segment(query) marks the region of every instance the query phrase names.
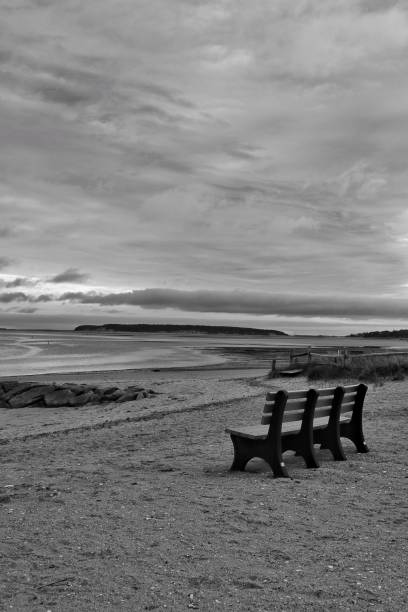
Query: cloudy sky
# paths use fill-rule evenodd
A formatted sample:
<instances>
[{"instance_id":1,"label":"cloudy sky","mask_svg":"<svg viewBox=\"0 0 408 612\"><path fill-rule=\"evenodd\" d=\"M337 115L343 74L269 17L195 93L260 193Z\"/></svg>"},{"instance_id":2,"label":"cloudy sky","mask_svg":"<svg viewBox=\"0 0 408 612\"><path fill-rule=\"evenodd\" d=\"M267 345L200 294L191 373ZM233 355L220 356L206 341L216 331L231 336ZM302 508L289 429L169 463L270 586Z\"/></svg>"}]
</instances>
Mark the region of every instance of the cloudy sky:
<instances>
[{"instance_id":1,"label":"cloudy sky","mask_svg":"<svg viewBox=\"0 0 408 612\"><path fill-rule=\"evenodd\" d=\"M341 332L408 327L408 134L408 2L386 0L138 0L0 0L0 327L71 327L80 323L178 321L242 324L294 332Z\"/></svg>"}]
</instances>

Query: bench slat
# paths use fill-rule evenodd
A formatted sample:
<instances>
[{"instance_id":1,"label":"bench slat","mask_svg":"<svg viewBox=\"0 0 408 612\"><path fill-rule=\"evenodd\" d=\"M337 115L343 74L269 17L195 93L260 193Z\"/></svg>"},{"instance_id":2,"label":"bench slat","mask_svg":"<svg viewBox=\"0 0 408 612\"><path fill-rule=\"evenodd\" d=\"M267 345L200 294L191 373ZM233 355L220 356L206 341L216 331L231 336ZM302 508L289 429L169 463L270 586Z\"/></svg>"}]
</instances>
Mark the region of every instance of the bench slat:
<instances>
[{"instance_id":1,"label":"bench slat","mask_svg":"<svg viewBox=\"0 0 408 612\"><path fill-rule=\"evenodd\" d=\"M302 424L298 421L296 422L290 422L292 423L287 422L282 424L282 435L286 434L290 434L299 432L301 425Z\"/></svg>"},{"instance_id":2,"label":"bench slat","mask_svg":"<svg viewBox=\"0 0 408 612\"><path fill-rule=\"evenodd\" d=\"M286 392L288 393L288 399L295 399L305 397L308 391L308 389L305 390L291 391ZM267 392L266 397L266 401L271 401L271 402L275 401L278 391L276 392Z\"/></svg>"},{"instance_id":3,"label":"bench slat","mask_svg":"<svg viewBox=\"0 0 408 612\"><path fill-rule=\"evenodd\" d=\"M313 424L313 429L321 429L327 427L328 423L328 418L326 417L318 417L320 418L315 418ZM347 417L341 416L340 417L340 422L344 422L348 421Z\"/></svg>"},{"instance_id":4,"label":"bench slat","mask_svg":"<svg viewBox=\"0 0 408 612\"><path fill-rule=\"evenodd\" d=\"M328 395L334 395L334 393L337 387L332 387L328 388L316 389L319 395L319 397L324 397ZM347 385L343 386L343 388L345 392L345 394L352 393L356 393L360 385L358 384L356 385Z\"/></svg>"},{"instance_id":5,"label":"bench slat","mask_svg":"<svg viewBox=\"0 0 408 612\"><path fill-rule=\"evenodd\" d=\"M298 410L304 410L306 406L307 400L302 398L303 399L289 399L286 404L285 408L285 412L288 412Z\"/></svg>"},{"instance_id":6,"label":"bench slat","mask_svg":"<svg viewBox=\"0 0 408 612\"><path fill-rule=\"evenodd\" d=\"M285 423L287 422L302 421L302 420L304 413L304 408L300 409L302 410L293 410L289 412L285 412L283 416L283 422Z\"/></svg>"},{"instance_id":7,"label":"bench slat","mask_svg":"<svg viewBox=\"0 0 408 612\"><path fill-rule=\"evenodd\" d=\"M333 401L334 397L332 394L331 396L323 397L319 397L316 403L316 409L318 409L320 407L332 406Z\"/></svg>"},{"instance_id":8,"label":"bench slat","mask_svg":"<svg viewBox=\"0 0 408 612\"><path fill-rule=\"evenodd\" d=\"M313 422L318 418L325 416L329 416L331 412L332 409L331 404L330 406L320 407L319 408L315 410L315 417Z\"/></svg>"},{"instance_id":9,"label":"bench slat","mask_svg":"<svg viewBox=\"0 0 408 612\"><path fill-rule=\"evenodd\" d=\"M322 416L329 415L331 411L332 407L331 402L326 404L321 405L317 405L315 409L315 418ZM341 408L340 412L342 413L351 412L353 409L355 404L354 400L350 402L343 402Z\"/></svg>"},{"instance_id":10,"label":"bench slat","mask_svg":"<svg viewBox=\"0 0 408 612\"><path fill-rule=\"evenodd\" d=\"M344 389L346 394L349 393L353 392L357 392L357 391L360 386L360 384L356 384L354 385L349 385L343 386Z\"/></svg>"},{"instance_id":11,"label":"bench slat","mask_svg":"<svg viewBox=\"0 0 408 612\"><path fill-rule=\"evenodd\" d=\"M334 387L329 388L317 389L318 394L319 398L330 396L333 396L335 392L336 388Z\"/></svg>"},{"instance_id":12,"label":"bench slat","mask_svg":"<svg viewBox=\"0 0 408 612\"><path fill-rule=\"evenodd\" d=\"M247 426L234 428L234 427L227 428L224 430L228 433L241 437L252 439L259 439L263 440L267 438L268 431L269 429L268 425L257 425L255 426Z\"/></svg>"},{"instance_id":13,"label":"bench slat","mask_svg":"<svg viewBox=\"0 0 408 612\"><path fill-rule=\"evenodd\" d=\"M350 402L343 402L341 408L341 413L351 412L353 410L355 403L354 401Z\"/></svg>"},{"instance_id":14,"label":"bench slat","mask_svg":"<svg viewBox=\"0 0 408 612\"><path fill-rule=\"evenodd\" d=\"M293 411L285 412L283 416L283 422L287 422L302 421L304 413L304 409ZM262 415L261 422L263 424L270 424L272 421L272 413L267 413Z\"/></svg>"},{"instance_id":15,"label":"bench slat","mask_svg":"<svg viewBox=\"0 0 408 612\"><path fill-rule=\"evenodd\" d=\"M319 397L323 397L329 395L333 395L336 390L337 387L332 387L328 388L316 389L319 395ZM356 393L360 385L358 384L356 385L346 385L342 387L344 390L345 394L350 393Z\"/></svg>"},{"instance_id":16,"label":"bench slat","mask_svg":"<svg viewBox=\"0 0 408 612\"><path fill-rule=\"evenodd\" d=\"M295 410L304 409L306 405L306 401L305 397L304 399L289 399L286 404L285 408L285 412L289 412ZM274 402L266 402L264 406L264 413L269 413L273 411Z\"/></svg>"},{"instance_id":17,"label":"bench slat","mask_svg":"<svg viewBox=\"0 0 408 612\"><path fill-rule=\"evenodd\" d=\"M334 396L333 389L326 389L327 393L323 396L319 396L316 403L316 412L318 412L320 408L331 407ZM285 409L285 413L293 411L303 410L306 405L306 399L288 399ZM345 394L342 404L343 407L347 407L347 410L342 410L342 412L346 411L351 411L355 403L356 395L357 395L355 391ZM264 406L263 410L264 414L268 414L272 413L274 402L269 402L267 401Z\"/></svg>"},{"instance_id":18,"label":"bench slat","mask_svg":"<svg viewBox=\"0 0 408 612\"><path fill-rule=\"evenodd\" d=\"M226 432L240 437L258 440L266 440L269 428L268 425L255 425L257 426L239 427L230 427L225 429ZM300 428L300 424L298 423L284 423L282 426L282 435L294 433L298 432Z\"/></svg>"},{"instance_id":19,"label":"bench slat","mask_svg":"<svg viewBox=\"0 0 408 612\"><path fill-rule=\"evenodd\" d=\"M309 389L304 390L288 391L288 398L293 399L305 397ZM324 397L328 395L333 395L336 387L331 387L329 388L316 389L320 397ZM350 393L354 393L358 390L359 384L354 385L347 385L343 387L346 394ZM271 401L272 403L275 399L278 391L274 392L267 392L266 397L267 402Z\"/></svg>"}]
</instances>

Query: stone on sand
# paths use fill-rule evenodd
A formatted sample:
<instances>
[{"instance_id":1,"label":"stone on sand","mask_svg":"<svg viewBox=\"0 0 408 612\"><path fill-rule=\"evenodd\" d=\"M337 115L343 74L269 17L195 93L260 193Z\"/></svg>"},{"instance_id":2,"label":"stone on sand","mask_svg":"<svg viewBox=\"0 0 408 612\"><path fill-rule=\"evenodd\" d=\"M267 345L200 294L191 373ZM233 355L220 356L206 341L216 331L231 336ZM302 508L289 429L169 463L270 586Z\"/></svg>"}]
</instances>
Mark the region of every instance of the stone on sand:
<instances>
[{"instance_id":1,"label":"stone on sand","mask_svg":"<svg viewBox=\"0 0 408 612\"><path fill-rule=\"evenodd\" d=\"M75 400L76 396L70 389L52 389L44 395L44 402L47 407L54 407L69 406Z\"/></svg>"},{"instance_id":2,"label":"stone on sand","mask_svg":"<svg viewBox=\"0 0 408 612\"><path fill-rule=\"evenodd\" d=\"M47 394L53 388L45 384L45 386L39 386L31 387L22 392L15 394L11 397L5 400L8 402L10 408L22 408L42 401L45 394Z\"/></svg>"}]
</instances>

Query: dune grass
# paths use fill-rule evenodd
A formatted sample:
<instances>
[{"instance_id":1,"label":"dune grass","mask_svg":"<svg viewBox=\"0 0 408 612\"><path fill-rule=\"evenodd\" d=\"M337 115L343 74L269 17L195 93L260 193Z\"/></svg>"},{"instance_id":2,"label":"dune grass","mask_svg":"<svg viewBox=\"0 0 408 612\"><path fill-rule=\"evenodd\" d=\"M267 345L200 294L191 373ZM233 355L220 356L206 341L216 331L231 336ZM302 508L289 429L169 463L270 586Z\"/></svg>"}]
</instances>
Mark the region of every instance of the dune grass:
<instances>
[{"instance_id":1,"label":"dune grass","mask_svg":"<svg viewBox=\"0 0 408 612\"><path fill-rule=\"evenodd\" d=\"M321 363L313 363L303 365L304 373L310 381L321 380L357 380L379 384L387 380L400 381L408 377L408 358L406 355L380 356L372 356L362 354L349 360L346 364L333 362ZM281 368L277 368L268 372L267 379L279 377Z\"/></svg>"},{"instance_id":2,"label":"dune grass","mask_svg":"<svg viewBox=\"0 0 408 612\"><path fill-rule=\"evenodd\" d=\"M339 379L350 378L368 382L379 383L386 380L404 380L408 374L408 358L405 356L384 356L366 357L362 355L361 357L351 360L346 365L334 364L311 364L305 367L305 373L309 380L334 379Z\"/></svg>"}]
</instances>

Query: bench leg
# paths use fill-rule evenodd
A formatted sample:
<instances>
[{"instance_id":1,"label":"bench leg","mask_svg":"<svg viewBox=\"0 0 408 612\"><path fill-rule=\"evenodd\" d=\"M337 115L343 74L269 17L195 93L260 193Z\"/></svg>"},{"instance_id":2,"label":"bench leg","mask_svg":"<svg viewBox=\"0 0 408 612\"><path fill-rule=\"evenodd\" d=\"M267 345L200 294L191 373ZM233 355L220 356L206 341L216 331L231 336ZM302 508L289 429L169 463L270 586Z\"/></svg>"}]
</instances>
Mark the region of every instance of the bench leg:
<instances>
[{"instance_id":1,"label":"bench leg","mask_svg":"<svg viewBox=\"0 0 408 612\"><path fill-rule=\"evenodd\" d=\"M296 448L295 456L302 456L306 464L306 467L312 469L321 467L317 460L313 446L308 443L301 442Z\"/></svg>"},{"instance_id":2,"label":"bench leg","mask_svg":"<svg viewBox=\"0 0 408 612\"><path fill-rule=\"evenodd\" d=\"M358 453L366 453L370 451L365 441L362 429L362 426L352 421L349 423L340 423L340 435L349 439L355 444Z\"/></svg>"},{"instance_id":3,"label":"bench leg","mask_svg":"<svg viewBox=\"0 0 408 612\"><path fill-rule=\"evenodd\" d=\"M333 440L333 444L328 447L331 452L335 461L346 461L347 459L340 441L340 439Z\"/></svg>"},{"instance_id":4,"label":"bench leg","mask_svg":"<svg viewBox=\"0 0 408 612\"><path fill-rule=\"evenodd\" d=\"M320 466L317 460L313 449L308 449L310 450L305 451L302 455L305 461L307 468L319 468Z\"/></svg>"},{"instance_id":5,"label":"bench leg","mask_svg":"<svg viewBox=\"0 0 408 612\"><path fill-rule=\"evenodd\" d=\"M244 438L230 434L234 449L234 459L230 469L232 471L244 471L247 463L253 458L258 457L264 460L269 465L273 472L275 478L281 477L290 478L289 474L282 458L282 454L272 445L270 440L256 441Z\"/></svg>"},{"instance_id":6,"label":"bench leg","mask_svg":"<svg viewBox=\"0 0 408 612\"><path fill-rule=\"evenodd\" d=\"M350 439L356 445L357 452L364 453L370 452L365 442L363 431L363 404L367 389L366 385L360 384L358 390L354 408L353 409L351 420L347 422L340 423L340 436Z\"/></svg>"},{"instance_id":7,"label":"bench leg","mask_svg":"<svg viewBox=\"0 0 408 612\"><path fill-rule=\"evenodd\" d=\"M233 444L234 450L234 457L233 462L230 469L232 471L244 471L245 467L248 462L252 457L248 450L248 446L249 445L245 444L246 440L242 438L231 435L231 439Z\"/></svg>"},{"instance_id":8,"label":"bench leg","mask_svg":"<svg viewBox=\"0 0 408 612\"><path fill-rule=\"evenodd\" d=\"M276 453L267 457L262 457L269 465L273 472L275 478L283 477L284 478L290 478L289 474L281 455L279 457Z\"/></svg>"},{"instance_id":9,"label":"bench leg","mask_svg":"<svg viewBox=\"0 0 408 612\"><path fill-rule=\"evenodd\" d=\"M324 430L317 430L314 435L315 435L315 442L321 444L320 449L328 449L332 454L335 461L346 461L346 457L342 446L339 434L336 427L328 428Z\"/></svg>"},{"instance_id":10,"label":"bench leg","mask_svg":"<svg viewBox=\"0 0 408 612\"><path fill-rule=\"evenodd\" d=\"M296 434L290 434L284 437L282 443L283 449L291 449L296 451L296 455L302 456L306 464L307 468L318 468L320 467L315 454L314 447L313 423L315 408L318 396L316 390L310 389L307 395L307 402L303 416L301 430Z\"/></svg>"}]
</instances>

